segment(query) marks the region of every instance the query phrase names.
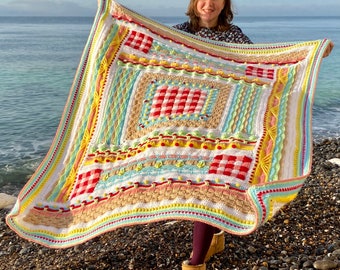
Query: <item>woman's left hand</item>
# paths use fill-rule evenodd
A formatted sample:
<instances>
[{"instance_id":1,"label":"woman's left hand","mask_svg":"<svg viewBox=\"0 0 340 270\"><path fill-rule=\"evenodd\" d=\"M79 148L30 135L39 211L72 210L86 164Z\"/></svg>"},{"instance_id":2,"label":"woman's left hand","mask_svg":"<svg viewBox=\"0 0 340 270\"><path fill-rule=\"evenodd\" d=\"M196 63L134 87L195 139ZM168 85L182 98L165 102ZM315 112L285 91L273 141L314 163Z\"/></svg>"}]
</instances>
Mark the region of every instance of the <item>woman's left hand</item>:
<instances>
[{"instance_id":1,"label":"woman's left hand","mask_svg":"<svg viewBox=\"0 0 340 270\"><path fill-rule=\"evenodd\" d=\"M331 41L325 51L323 55L324 58L328 56L329 56L329 55L331 52L334 46L334 43Z\"/></svg>"}]
</instances>

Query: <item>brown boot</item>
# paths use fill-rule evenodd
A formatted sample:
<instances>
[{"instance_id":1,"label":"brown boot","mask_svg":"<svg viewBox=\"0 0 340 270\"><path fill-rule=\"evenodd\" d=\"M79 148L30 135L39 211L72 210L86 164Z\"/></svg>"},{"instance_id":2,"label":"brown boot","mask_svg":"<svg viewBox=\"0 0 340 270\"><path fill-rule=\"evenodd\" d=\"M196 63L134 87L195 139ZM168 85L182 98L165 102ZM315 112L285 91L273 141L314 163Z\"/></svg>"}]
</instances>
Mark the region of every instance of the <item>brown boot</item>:
<instances>
[{"instance_id":1,"label":"brown boot","mask_svg":"<svg viewBox=\"0 0 340 270\"><path fill-rule=\"evenodd\" d=\"M189 264L189 260L185 261L182 264L182 270L206 270L206 264L204 263L205 264L195 265L191 265Z\"/></svg>"},{"instance_id":2,"label":"brown boot","mask_svg":"<svg viewBox=\"0 0 340 270\"><path fill-rule=\"evenodd\" d=\"M219 231L221 232L214 234L208 251L205 258L205 262L206 262L214 255L223 251L225 247L225 236L223 231Z\"/></svg>"}]
</instances>

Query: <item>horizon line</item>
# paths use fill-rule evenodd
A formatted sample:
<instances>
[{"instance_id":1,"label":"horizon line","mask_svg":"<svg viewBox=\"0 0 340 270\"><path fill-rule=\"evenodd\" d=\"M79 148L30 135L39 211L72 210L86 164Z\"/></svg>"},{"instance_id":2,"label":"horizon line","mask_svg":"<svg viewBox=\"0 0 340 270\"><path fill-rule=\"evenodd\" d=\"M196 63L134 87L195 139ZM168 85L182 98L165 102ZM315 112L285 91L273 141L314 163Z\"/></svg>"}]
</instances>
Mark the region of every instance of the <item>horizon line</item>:
<instances>
[{"instance_id":1,"label":"horizon line","mask_svg":"<svg viewBox=\"0 0 340 270\"><path fill-rule=\"evenodd\" d=\"M239 15L235 16L235 18L240 17L271 17L269 18L278 17L282 18L285 17L340 17L340 15L330 15L324 14L326 15ZM17 14L9 15L1 15L0 13L0 17L62 17L83 17L83 18L93 17L96 15L21 15ZM161 18L159 17L166 18L183 18L188 17L185 15L172 16L166 15L152 15L148 16L141 14L139 14L145 17Z\"/></svg>"}]
</instances>

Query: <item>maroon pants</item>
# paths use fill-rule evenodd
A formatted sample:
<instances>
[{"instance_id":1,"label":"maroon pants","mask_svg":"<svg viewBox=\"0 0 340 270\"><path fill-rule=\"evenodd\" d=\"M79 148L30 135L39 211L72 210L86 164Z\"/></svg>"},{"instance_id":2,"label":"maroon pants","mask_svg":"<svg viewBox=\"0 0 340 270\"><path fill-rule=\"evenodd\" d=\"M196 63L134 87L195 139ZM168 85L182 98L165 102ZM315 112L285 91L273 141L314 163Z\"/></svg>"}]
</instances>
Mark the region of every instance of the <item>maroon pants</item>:
<instances>
[{"instance_id":1,"label":"maroon pants","mask_svg":"<svg viewBox=\"0 0 340 270\"><path fill-rule=\"evenodd\" d=\"M191 259L190 262L191 265L196 265L203 264L204 262L205 257L208 251L214 234L219 232L220 230L210 225L200 222L194 222L193 237L193 254Z\"/></svg>"}]
</instances>

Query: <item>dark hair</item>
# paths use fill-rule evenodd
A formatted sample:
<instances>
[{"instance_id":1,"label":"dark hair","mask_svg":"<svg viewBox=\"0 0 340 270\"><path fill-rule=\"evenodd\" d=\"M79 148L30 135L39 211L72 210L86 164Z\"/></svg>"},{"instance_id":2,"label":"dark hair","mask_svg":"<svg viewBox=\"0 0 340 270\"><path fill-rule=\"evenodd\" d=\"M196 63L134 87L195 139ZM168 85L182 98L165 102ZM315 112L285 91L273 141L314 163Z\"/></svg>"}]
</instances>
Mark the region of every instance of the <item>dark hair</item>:
<instances>
[{"instance_id":1,"label":"dark hair","mask_svg":"<svg viewBox=\"0 0 340 270\"><path fill-rule=\"evenodd\" d=\"M218 22L217 29L219 31L226 31L229 27L233 19L234 15L233 13L231 0L225 0L225 2L224 7L220 14L218 18ZM187 9L186 15L189 17L190 29L194 32L198 31L200 27L199 24L199 17L197 11L197 4L198 0L190 0L190 2Z\"/></svg>"}]
</instances>

